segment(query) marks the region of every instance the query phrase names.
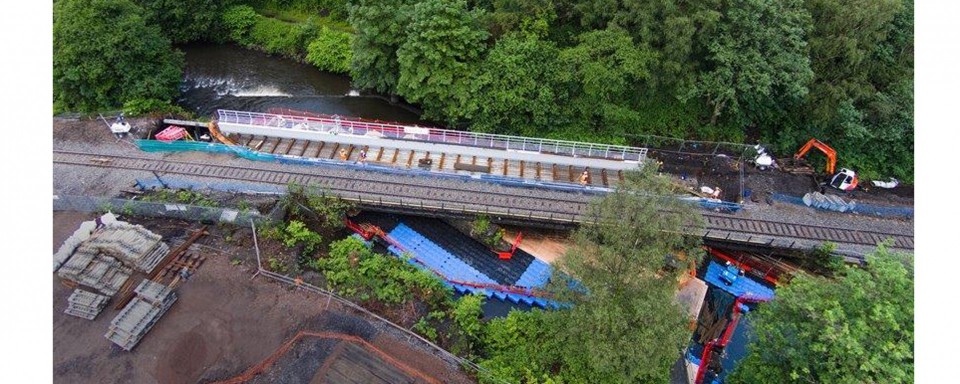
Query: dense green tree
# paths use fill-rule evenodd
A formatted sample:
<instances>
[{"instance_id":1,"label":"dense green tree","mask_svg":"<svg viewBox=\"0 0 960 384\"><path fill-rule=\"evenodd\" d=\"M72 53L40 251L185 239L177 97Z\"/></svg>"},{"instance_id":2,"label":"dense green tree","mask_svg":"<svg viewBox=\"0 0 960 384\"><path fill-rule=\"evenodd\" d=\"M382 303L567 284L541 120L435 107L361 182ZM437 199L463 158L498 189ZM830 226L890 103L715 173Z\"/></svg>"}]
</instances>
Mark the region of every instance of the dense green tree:
<instances>
[{"instance_id":1,"label":"dense green tree","mask_svg":"<svg viewBox=\"0 0 960 384\"><path fill-rule=\"evenodd\" d=\"M881 247L873 254L868 256L865 267L849 267L834 279L800 274L784 287L779 288L773 301L759 305L751 319L758 340L751 343L747 355L729 378L732 383L774 382L779 383L803 382L832 383L911 383L914 378L914 285L912 256L895 254Z\"/></svg>"},{"instance_id":2,"label":"dense green tree","mask_svg":"<svg viewBox=\"0 0 960 384\"><path fill-rule=\"evenodd\" d=\"M354 87L362 89L370 89L387 94L397 94L397 81L400 75L400 69L397 60L397 51L406 38L412 8L407 0L360 0L349 7L349 22L356 32L353 42L353 53L350 72Z\"/></svg>"},{"instance_id":3,"label":"dense green tree","mask_svg":"<svg viewBox=\"0 0 960 384\"><path fill-rule=\"evenodd\" d=\"M406 38L397 51L397 60L399 64L399 77L397 81L397 91L408 100L423 105L426 118L442 118L449 122L471 117L475 103L474 75L485 50L485 41L489 35L480 25L481 12L469 11L464 0L426 0L413 6L411 23L406 30Z\"/></svg>"},{"instance_id":4,"label":"dense green tree","mask_svg":"<svg viewBox=\"0 0 960 384\"><path fill-rule=\"evenodd\" d=\"M561 66L561 82L570 85L570 103L567 110L571 116L574 130L582 132L587 136L607 135L616 136L626 128L634 125L640 117L639 112L631 107L649 74L648 67L654 57L653 53L635 45L631 37L624 31L617 29L606 29L586 33L579 36L577 45L563 50L560 54Z\"/></svg>"},{"instance_id":5,"label":"dense green tree","mask_svg":"<svg viewBox=\"0 0 960 384\"><path fill-rule=\"evenodd\" d=\"M223 25L226 30L230 40L239 44L246 45L251 43L250 32L253 27L261 17L253 8L247 5L236 5L226 9L221 16L221 20Z\"/></svg>"},{"instance_id":6,"label":"dense green tree","mask_svg":"<svg viewBox=\"0 0 960 384\"><path fill-rule=\"evenodd\" d=\"M346 32L338 31L323 27L318 34L316 38L308 45L307 52L306 61L314 65L322 70L339 73L345 73L349 72L352 59L351 41L352 35Z\"/></svg>"},{"instance_id":7,"label":"dense green tree","mask_svg":"<svg viewBox=\"0 0 960 384\"><path fill-rule=\"evenodd\" d=\"M537 309L531 311L511 311L507 317L493 319L487 324L484 340L488 357L478 362L485 370L481 372L480 383L499 383L509 382L536 383L540 382L549 383L558 373L553 371L561 365L560 353L564 348L554 331L560 325L555 323L562 313L545 311Z\"/></svg>"},{"instance_id":8,"label":"dense green tree","mask_svg":"<svg viewBox=\"0 0 960 384\"><path fill-rule=\"evenodd\" d=\"M803 8L801 0L730 0L715 37L709 45L708 69L702 72L691 94L703 97L712 108L710 123L714 126L722 113L729 111L733 114L799 103L808 92L807 86L813 75L807 55L804 32L811 22L809 13Z\"/></svg>"},{"instance_id":9,"label":"dense green tree","mask_svg":"<svg viewBox=\"0 0 960 384\"><path fill-rule=\"evenodd\" d=\"M533 35L509 34L498 41L481 64L477 78L479 85L475 100L477 104L477 112L473 121L472 129L477 131L538 136L551 129L558 121L561 105L565 104L565 95L556 93L564 89L558 85L560 66L558 59L559 51L551 42L541 40Z\"/></svg>"},{"instance_id":10,"label":"dense green tree","mask_svg":"<svg viewBox=\"0 0 960 384\"><path fill-rule=\"evenodd\" d=\"M161 31L174 43L182 43L218 37L210 34L219 31L219 23L226 4L234 2L230 0L193 0L189 1L169 0L138 0L136 1L148 11L147 22L160 27Z\"/></svg>"},{"instance_id":11,"label":"dense green tree","mask_svg":"<svg viewBox=\"0 0 960 384\"><path fill-rule=\"evenodd\" d=\"M62 0L54 3L53 48L53 78L54 102L58 109L89 111L119 107L125 102L136 99L155 99L169 101L177 95L184 62L182 53L172 49L169 40L162 35L157 26L147 24L144 9L129 0Z\"/></svg>"},{"instance_id":12,"label":"dense green tree","mask_svg":"<svg viewBox=\"0 0 960 384\"><path fill-rule=\"evenodd\" d=\"M658 175L654 164L648 164L639 172L631 173L617 191L592 204L588 216L589 220L574 233L574 245L558 263L558 268L581 285L582 289L567 289L571 286L564 278L556 279L560 300L572 303L573 307L566 312L557 331L564 345L569 345L561 353L564 366L575 380L602 382L665 382L671 365L678 359L690 336L687 317L675 300L679 270L666 269L668 255L682 253L697 258L699 240L695 237L681 234L702 225L699 215L692 206L673 197L678 191L669 179Z\"/></svg>"},{"instance_id":13,"label":"dense green tree","mask_svg":"<svg viewBox=\"0 0 960 384\"><path fill-rule=\"evenodd\" d=\"M510 32L517 32L525 35L530 34L543 38L547 36L551 25L557 17L553 0L492 0L490 8L484 18L488 29L496 39Z\"/></svg>"},{"instance_id":14,"label":"dense green tree","mask_svg":"<svg viewBox=\"0 0 960 384\"><path fill-rule=\"evenodd\" d=\"M810 87L810 94L804 107L795 112L802 124L785 131L767 133L783 150L789 151L812 136L827 141L839 151L841 164L855 168L867 177L895 176L903 180L912 180L913 146L913 2L897 0L840 2L832 0L811 0L806 3L815 20L809 38L813 70L816 75Z\"/></svg>"}]
</instances>

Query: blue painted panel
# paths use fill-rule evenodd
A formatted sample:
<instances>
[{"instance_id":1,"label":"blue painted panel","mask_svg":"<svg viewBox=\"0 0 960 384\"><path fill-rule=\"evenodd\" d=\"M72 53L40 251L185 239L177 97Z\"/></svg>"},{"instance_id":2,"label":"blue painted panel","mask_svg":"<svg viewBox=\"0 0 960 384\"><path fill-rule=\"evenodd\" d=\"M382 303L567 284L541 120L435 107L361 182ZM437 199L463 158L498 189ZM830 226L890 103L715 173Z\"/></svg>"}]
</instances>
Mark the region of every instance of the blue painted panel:
<instances>
[{"instance_id":1,"label":"blue painted panel","mask_svg":"<svg viewBox=\"0 0 960 384\"><path fill-rule=\"evenodd\" d=\"M715 262L710 261L704 280L708 283L729 293L736 297L747 296L763 299L772 299L774 295L774 291L758 282L746 275L739 275L730 285L720 277L726 271L725 267Z\"/></svg>"}]
</instances>

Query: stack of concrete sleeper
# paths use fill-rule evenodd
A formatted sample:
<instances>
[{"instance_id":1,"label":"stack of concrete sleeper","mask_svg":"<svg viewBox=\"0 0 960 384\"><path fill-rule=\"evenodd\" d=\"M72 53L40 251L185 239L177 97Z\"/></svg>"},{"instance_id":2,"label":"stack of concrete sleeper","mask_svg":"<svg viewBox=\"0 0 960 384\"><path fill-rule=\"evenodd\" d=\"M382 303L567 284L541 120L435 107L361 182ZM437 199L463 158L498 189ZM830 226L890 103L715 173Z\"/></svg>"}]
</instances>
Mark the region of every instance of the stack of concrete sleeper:
<instances>
[{"instance_id":1,"label":"stack of concrete sleeper","mask_svg":"<svg viewBox=\"0 0 960 384\"><path fill-rule=\"evenodd\" d=\"M84 243L79 246L73 256L64 263L57 272L59 277L81 284L94 289L107 296L112 296L120 289L133 272L131 268L126 266L115 258L101 254L95 249Z\"/></svg>"},{"instance_id":2,"label":"stack of concrete sleeper","mask_svg":"<svg viewBox=\"0 0 960 384\"><path fill-rule=\"evenodd\" d=\"M125 350L129 351L135 347L144 336L177 299L176 294L168 286L145 279L135 290L136 296L112 321L105 337Z\"/></svg>"},{"instance_id":3,"label":"stack of concrete sleeper","mask_svg":"<svg viewBox=\"0 0 960 384\"><path fill-rule=\"evenodd\" d=\"M140 272L150 273L167 253L169 249L167 245L162 242L162 237L139 225L134 225L123 222L108 223L93 235L86 243L107 255L116 258Z\"/></svg>"},{"instance_id":4,"label":"stack of concrete sleeper","mask_svg":"<svg viewBox=\"0 0 960 384\"><path fill-rule=\"evenodd\" d=\"M79 289L75 289L68 299L68 306L64 313L90 320L94 320L104 307L110 297L86 291Z\"/></svg>"}]
</instances>

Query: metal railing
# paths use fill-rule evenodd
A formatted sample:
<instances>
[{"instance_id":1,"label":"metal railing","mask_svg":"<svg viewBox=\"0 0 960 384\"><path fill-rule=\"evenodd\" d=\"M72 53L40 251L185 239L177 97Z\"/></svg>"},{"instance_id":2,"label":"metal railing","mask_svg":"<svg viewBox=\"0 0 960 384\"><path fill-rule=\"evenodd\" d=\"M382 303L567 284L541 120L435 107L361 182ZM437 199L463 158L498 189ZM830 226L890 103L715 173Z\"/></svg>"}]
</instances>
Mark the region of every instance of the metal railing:
<instances>
[{"instance_id":1,"label":"metal railing","mask_svg":"<svg viewBox=\"0 0 960 384\"><path fill-rule=\"evenodd\" d=\"M315 117L226 110L218 110L218 123L229 123L328 133L372 136L400 140L408 140L517 151L524 151L575 157L596 158L639 162L646 158L647 149L634 147L580 142L460 131L376 122L361 121L349 118L331 117Z\"/></svg>"}]
</instances>

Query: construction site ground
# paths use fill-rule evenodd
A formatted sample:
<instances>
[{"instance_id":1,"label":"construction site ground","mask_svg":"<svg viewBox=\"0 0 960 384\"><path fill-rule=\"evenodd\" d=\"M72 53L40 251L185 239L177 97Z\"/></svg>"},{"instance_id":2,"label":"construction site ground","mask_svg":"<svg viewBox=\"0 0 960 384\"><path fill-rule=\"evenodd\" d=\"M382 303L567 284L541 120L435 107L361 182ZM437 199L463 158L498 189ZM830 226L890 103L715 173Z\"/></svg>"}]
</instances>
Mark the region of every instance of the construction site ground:
<instances>
[{"instance_id":1,"label":"construction site ground","mask_svg":"<svg viewBox=\"0 0 960 384\"><path fill-rule=\"evenodd\" d=\"M648 156L662 162L661 170L684 180L690 189L696 189L701 185L713 188L720 187L722 191L721 198L726 201L737 202L741 191L740 168L738 158L724 155L685 153L651 149ZM777 170L760 170L744 161L742 188L751 190L747 201L766 203L766 197L773 193L779 193L791 196L800 197L809 192L820 191L819 183L813 176L791 174ZM871 188L869 183L862 181L859 188L851 194L825 188L825 192L837 194L845 199L883 206L913 206L913 185L902 184L893 189Z\"/></svg>"},{"instance_id":2,"label":"construction site ground","mask_svg":"<svg viewBox=\"0 0 960 384\"><path fill-rule=\"evenodd\" d=\"M305 382L370 382L372 375L391 373L396 381L472 382L458 368L388 332L383 324L366 320L334 303L327 307L327 302L317 295L251 276L256 269L254 252L246 240L225 241L224 233L231 232L238 239L243 233L211 225L208 234L197 241L207 260L188 281L177 289L179 299L131 352L124 351L103 337L111 320L118 313L112 301L93 322L62 313L72 289L65 287L53 274L53 373L55 382L72 383L161 383L206 382L233 378L262 361L300 331L324 332L358 337L380 352L352 343L340 341L341 346L324 354L317 354L309 364L299 355L305 350L317 350L313 345L318 341L308 339L305 344L291 349L297 356L283 356L257 380L275 377L293 377L308 378ZM164 219L141 219L120 217L163 235L165 241L178 243L200 225ZM53 247L54 251L83 221L94 219L91 213L53 212ZM398 369L394 359L408 369Z\"/></svg>"}]
</instances>

